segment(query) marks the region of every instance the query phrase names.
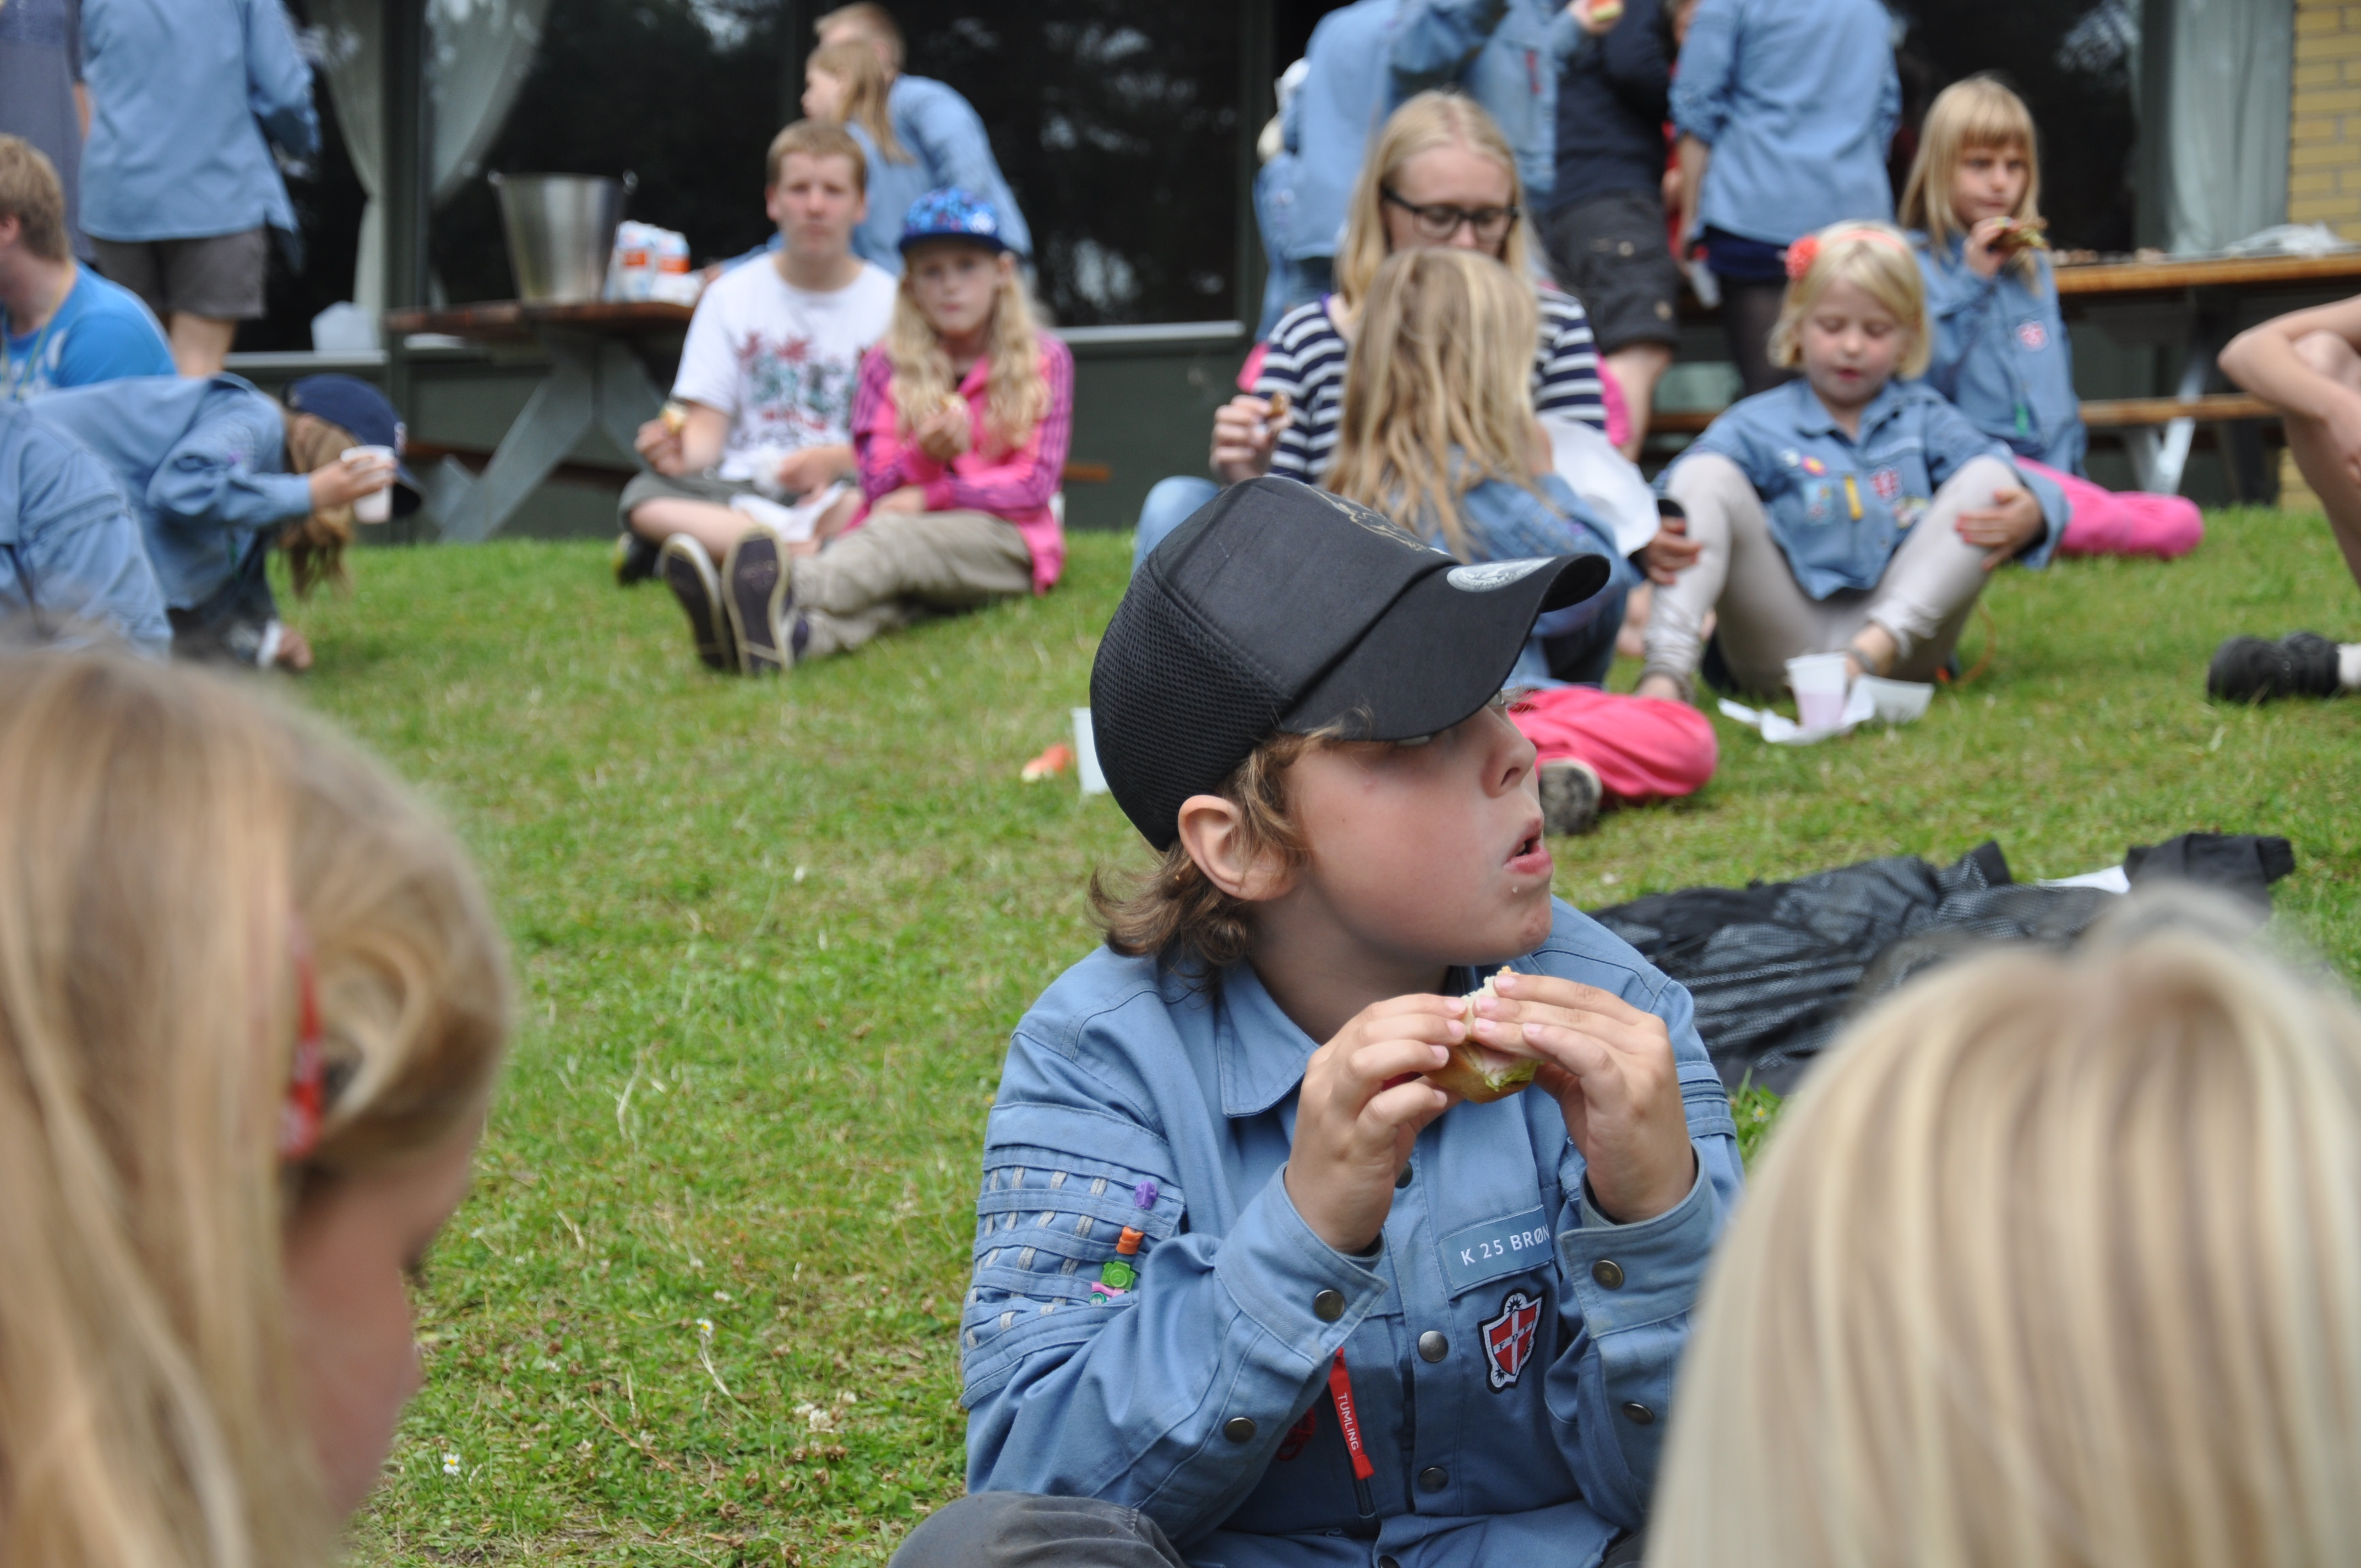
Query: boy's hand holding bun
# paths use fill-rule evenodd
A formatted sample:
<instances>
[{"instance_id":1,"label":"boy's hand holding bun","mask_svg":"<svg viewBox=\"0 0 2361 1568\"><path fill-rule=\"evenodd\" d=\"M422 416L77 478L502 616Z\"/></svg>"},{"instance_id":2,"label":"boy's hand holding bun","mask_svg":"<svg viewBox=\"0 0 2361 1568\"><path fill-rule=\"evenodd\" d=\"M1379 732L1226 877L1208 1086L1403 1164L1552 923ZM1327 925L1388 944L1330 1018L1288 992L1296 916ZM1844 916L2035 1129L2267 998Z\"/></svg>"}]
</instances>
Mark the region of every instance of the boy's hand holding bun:
<instances>
[{"instance_id":1,"label":"boy's hand holding bun","mask_svg":"<svg viewBox=\"0 0 2361 1568\"><path fill-rule=\"evenodd\" d=\"M1381 1232L1394 1196L1395 1181L1420 1131L1454 1102L1453 1097L1417 1076L1445 1065L1450 1045L1466 1037L1462 999L1411 993L1366 1007L1311 1057L1301 1086L1292 1146L1284 1177L1287 1193L1305 1223L1330 1246L1345 1255L1366 1253Z\"/></svg>"},{"instance_id":2,"label":"boy's hand holding bun","mask_svg":"<svg viewBox=\"0 0 2361 1568\"><path fill-rule=\"evenodd\" d=\"M1539 1059L1535 1086L1558 1100L1571 1139L1586 1159L1591 1200L1605 1217L1617 1223L1635 1223L1665 1212L1682 1201L1695 1184L1697 1168L1669 1035L1663 1020L1603 990L1549 976L1504 972L1495 978L1496 995L1477 998L1474 1038L1491 1049Z\"/></svg>"}]
</instances>

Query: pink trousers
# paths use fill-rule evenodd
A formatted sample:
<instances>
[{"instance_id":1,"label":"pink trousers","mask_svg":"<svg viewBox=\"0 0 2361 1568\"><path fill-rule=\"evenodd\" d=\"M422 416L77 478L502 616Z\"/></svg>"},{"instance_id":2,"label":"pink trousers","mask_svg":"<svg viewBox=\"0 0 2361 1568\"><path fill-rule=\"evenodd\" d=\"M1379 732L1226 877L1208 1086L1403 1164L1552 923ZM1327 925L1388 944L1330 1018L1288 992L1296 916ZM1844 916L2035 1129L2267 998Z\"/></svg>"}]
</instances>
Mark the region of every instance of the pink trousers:
<instances>
[{"instance_id":1,"label":"pink trousers","mask_svg":"<svg viewBox=\"0 0 2361 1568\"><path fill-rule=\"evenodd\" d=\"M2070 508L2068 524L2058 546L2058 553L2067 556L2141 555L2169 560L2190 553L2202 540L2203 527L2198 505L2183 498L2138 492L2113 492L2084 479L2020 457L2017 466L2054 480L2064 491Z\"/></svg>"},{"instance_id":2,"label":"pink trousers","mask_svg":"<svg viewBox=\"0 0 2361 1568\"><path fill-rule=\"evenodd\" d=\"M1621 695L1577 685L1530 692L1509 710L1511 720L1535 746L1541 762L1569 758L1587 763L1598 773L1607 796L1622 803L1641 804L1694 794L1712 777L1718 762L1718 741L1706 715L1684 703Z\"/></svg>"}]
</instances>

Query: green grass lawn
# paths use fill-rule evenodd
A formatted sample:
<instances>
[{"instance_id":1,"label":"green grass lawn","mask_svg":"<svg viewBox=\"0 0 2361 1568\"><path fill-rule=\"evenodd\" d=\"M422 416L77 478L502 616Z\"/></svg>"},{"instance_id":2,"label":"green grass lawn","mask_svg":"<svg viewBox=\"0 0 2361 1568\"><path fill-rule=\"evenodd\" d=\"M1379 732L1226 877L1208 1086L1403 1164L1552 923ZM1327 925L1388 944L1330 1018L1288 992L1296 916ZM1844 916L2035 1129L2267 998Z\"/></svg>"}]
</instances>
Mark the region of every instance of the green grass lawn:
<instances>
[{"instance_id":1,"label":"green grass lawn","mask_svg":"<svg viewBox=\"0 0 2361 1568\"><path fill-rule=\"evenodd\" d=\"M480 858L513 945L522 1025L473 1194L433 1258L421 1310L429 1376L356 1543L363 1562L880 1563L917 1517L959 1494L963 1465L954 1327L965 1282L980 1135L1009 1028L1034 995L1093 942L1081 893L1093 865L1144 866L1148 853L1107 799L1016 780L1020 763L1067 731L1129 561L1126 538L1082 535L1052 597L926 626L773 685L716 678L695 667L668 594L613 590L598 546L522 543L362 554L355 595L296 610L321 659L299 689L437 800ZM2020 877L2068 875L2116 862L2126 846L2194 828L2283 833L2296 843L2299 871L2279 891L2283 927L2361 974L2361 702L2223 710L2202 699L2202 669L2217 639L2235 630L2361 632L2361 604L2318 518L2217 514L2203 549L2180 564L2081 563L2000 577L1988 596L1998 644L1988 673L1910 728L1802 750L1771 748L1725 722L1721 776L1692 802L1609 816L1593 837L1558 843L1558 891L1586 907L1686 884L1780 878L1896 851L1946 861L1993 837Z\"/></svg>"}]
</instances>

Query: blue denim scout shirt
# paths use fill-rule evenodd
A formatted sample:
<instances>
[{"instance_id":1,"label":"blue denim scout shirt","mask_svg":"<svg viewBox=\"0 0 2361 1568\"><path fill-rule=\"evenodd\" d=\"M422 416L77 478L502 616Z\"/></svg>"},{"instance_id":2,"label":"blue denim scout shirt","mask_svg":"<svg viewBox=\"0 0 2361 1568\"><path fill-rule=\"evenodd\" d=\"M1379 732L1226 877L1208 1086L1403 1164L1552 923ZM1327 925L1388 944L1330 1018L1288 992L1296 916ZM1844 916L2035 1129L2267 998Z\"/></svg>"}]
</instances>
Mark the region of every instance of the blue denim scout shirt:
<instances>
[{"instance_id":1,"label":"blue denim scout shirt","mask_svg":"<svg viewBox=\"0 0 2361 1568\"><path fill-rule=\"evenodd\" d=\"M1556 93L1563 62L1586 36L1557 0L1402 0L1390 44L1391 109L1420 91L1459 86L1491 115L1516 156L1528 219L1548 207L1555 173Z\"/></svg>"},{"instance_id":2,"label":"blue denim scout shirt","mask_svg":"<svg viewBox=\"0 0 2361 1568\"><path fill-rule=\"evenodd\" d=\"M0 620L32 615L56 628L69 622L110 629L141 653L162 659L171 638L164 606L138 531L114 477L94 455L35 418L28 405L0 400Z\"/></svg>"},{"instance_id":3,"label":"blue denim scout shirt","mask_svg":"<svg viewBox=\"0 0 2361 1568\"><path fill-rule=\"evenodd\" d=\"M26 405L37 419L78 439L112 469L137 521L167 605L188 609L204 601L229 578L262 532L302 518L312 510L308 477L285 472L285 422L277 405L242 378L225 374L203 380L156 378L122 380L54 392Z\"/></svg>"},{"instance_id":4,"label":"blue denim scout shirt","mask_svg":"<svg viewBox=\"0 0 2361 1568\"><path fill-rule=\"evenodd\" d=\"M93 102L93 123L82 163L82 226L93 236L126 242L227 235L265 225L293 234L298 225L271 147L301 159L313 157L321 144L309 67L298 53L285 9L279 0L84 0L85 73Z\"/></svg>"},{"instance_id":5,"label":"blue denim scout shirt","mask_svg":"<svg viewBox=\"0 0 2361 1568\"><path fill-rule=\"evenodd\" d=\"M917 157L928 181L919 191L952 185L990 201L1000 221L1000 237L1019 257L1031 258L1033 248L1027 225L994 156L982 118L965 97L947 84L927 78L898 75L889 92L888 109L896 138ZM893 215L897 225L907 203Z\"/></svg>"},{"instance_id":6,"label":"blue denim scout shirt","mask_svg":"<svg viewBox=\"0 0 2361 1568\"><path fill-rule=\"evenodd\" d=\"M1316 1045L1280 1011L1247 964L1224 971L1217 992L1103 948L1056 981L1017 1025L987 1130L973 1274L961 1329L972 1489L1094 1497L1141 1508L1204 1568L1367 1567L1383 1554L1405 1568L1594 1563L1611 1536L1644 1519L1693 1301L1713 1245L1743 1180L1729 1102L1695 1029L1688 993L1562 901L1549 938L1510 967L1595 984L1665 1020L1674 1047L1700 1176L1683 1203L1641 1224L1609 1224L1587 1204L1583 1166L1554 1101L1534 1090L1487 1105L1457 1104L1420 1135L1374 1255L1339 1255L1309 1231L1283 1189L1301 1075ZM1363 1519L1329 1383L1342 1350L1368 1461L1374 1515ZM1126 1226L1144 1232L1136 1282L1119 1297L1094 1288Z\"/></svg>"},{"instance_id":7,"label":"blue denim scout shirt","mask_svg":"<svg viewBox=\"0 0 2361 1568\"><path fill-rule=\"evenodd\" d=\"M2016 455L2078 476L2083 471L2086 437L2072 378L2070 347L2048 258L2035 254L2036 279L2029 284L2015 265L2005 265L1991 279L1981 277L1965 263L1963 236L1938 255L1927 236L1914 232L1911 237L1926 284L1928 313L1934 331L1933 358L1925 379L1982 432L2006 444Z\"/></svg>"},{"instance_id":8,"label":"blue denim scout shirt","mask_svg":"<svg viewBox=\"0 0 2361 1568\"><path fill-rule=\"evenodd\" d=\"M1387 58L1397 0L1359 0L1323 16L1313 29L1304 56L1307 71L1301 85L1290 101L1283 123L1284 146L1293 163L1289 177L1273 191L1270 203L1283 229L1282 253L1290 261L1335 256L1365 154L1386 114Z\"/></svg>"},{"instance_id":9,"label":"blue denim scout shirt","mask_svg":"<svg viewBox=\"0 0 2361 1568\"><path fill-rule=\"evenodd\" d=\"M1838 591L1875 587L1907 530L1923 517L1938 488L1971 459L1988 455L2015 466L2011 453L1923 383L1889 382L1861 413L1859 439L1846 436L1805 379L1798 378L1737 402L1720 415L1678 460L1717 453L1739 466L1764 504L1772 530L1799 585L1815 599ZM2039 504L2048 527L2017 558L2029 567L2045 565L2069 516L2066 499L2054 481L2016 470ZM1667 484L1678 463L1659 482Z\"/></svg>"},{"instance_id":10,"label":"blue denim scout shirt","mask_svg":"<svg viewBox=\"0 0 2361 1568\"><path fill-rule=\"evenodd\" d=\"M1842 219L1890 219L1894 208L1885 155L1901 110L1886 10L1875 0L1701 0L1680 55L1670 95L1675 129L1697 137L1712 148L1697 215L1702 225L1776 247Z\"/></svg>"}]
</instances>

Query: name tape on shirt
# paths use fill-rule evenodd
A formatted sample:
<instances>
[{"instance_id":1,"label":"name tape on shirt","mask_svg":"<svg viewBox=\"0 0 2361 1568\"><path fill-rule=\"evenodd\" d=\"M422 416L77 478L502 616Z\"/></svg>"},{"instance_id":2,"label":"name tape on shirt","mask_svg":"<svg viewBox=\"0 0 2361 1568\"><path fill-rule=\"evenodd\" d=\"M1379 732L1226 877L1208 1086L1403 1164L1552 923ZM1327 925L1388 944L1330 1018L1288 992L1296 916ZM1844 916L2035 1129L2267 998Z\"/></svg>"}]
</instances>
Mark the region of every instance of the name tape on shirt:
<instances>
[{"instance_id":1,"label":"name tape on shirt","mask_svg":"<svg viewBox=\"0 0 2361 1568\"><path fill-rule=\"evenodd\" d=\"M1550 1266L1554 1244L1546 1212L1539 1207L1465 1227L1444 1237L1442 1247L1444 1274L1455 1293L1492 1279Z\"/></svg>"}]
</instances>

